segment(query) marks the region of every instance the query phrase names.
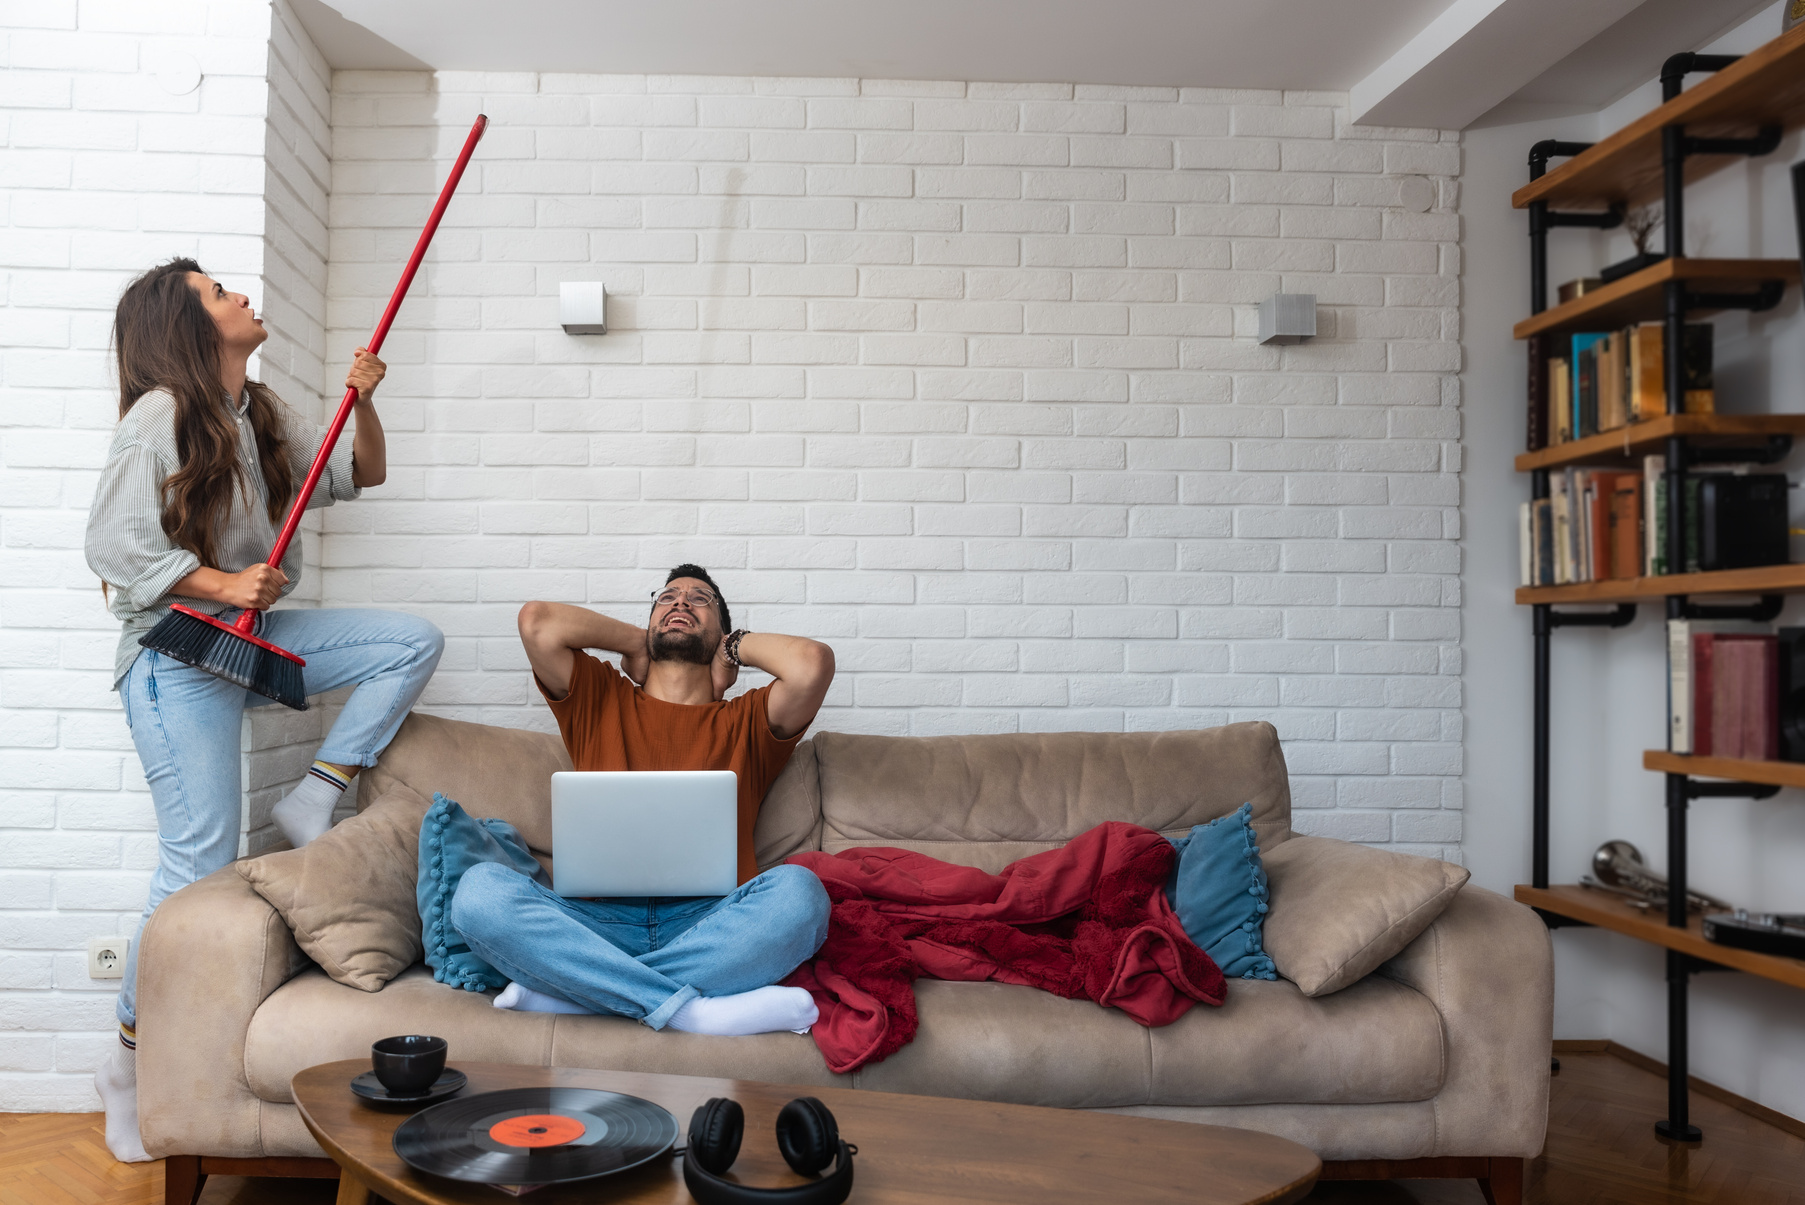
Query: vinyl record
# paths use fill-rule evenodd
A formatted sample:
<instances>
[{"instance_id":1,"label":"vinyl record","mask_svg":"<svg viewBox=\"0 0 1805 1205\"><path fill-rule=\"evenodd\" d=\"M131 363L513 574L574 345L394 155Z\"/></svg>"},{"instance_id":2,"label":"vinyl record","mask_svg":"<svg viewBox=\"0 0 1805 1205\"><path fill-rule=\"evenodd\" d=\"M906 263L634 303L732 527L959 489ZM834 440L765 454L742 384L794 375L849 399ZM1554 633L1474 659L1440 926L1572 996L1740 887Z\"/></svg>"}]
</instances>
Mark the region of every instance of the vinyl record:
<instances>
[{"instance_id":1,"label":"vinyl record","mask_svg":"<svg viewBox=\"0 0 1805 1205\"><path fill-rule=\"evenodd\" d=\"M676 1118L665 1109L641 1098L592 1089L553 1087L503 1090L452 1100L423 1110L403 1122L394 1132L393 1147L398 1157L416 1170L451 1179L492 1184L546 1184L586 1179L634 1168L669 1152L680 1134Z\"/></svg>"}]
</instances>

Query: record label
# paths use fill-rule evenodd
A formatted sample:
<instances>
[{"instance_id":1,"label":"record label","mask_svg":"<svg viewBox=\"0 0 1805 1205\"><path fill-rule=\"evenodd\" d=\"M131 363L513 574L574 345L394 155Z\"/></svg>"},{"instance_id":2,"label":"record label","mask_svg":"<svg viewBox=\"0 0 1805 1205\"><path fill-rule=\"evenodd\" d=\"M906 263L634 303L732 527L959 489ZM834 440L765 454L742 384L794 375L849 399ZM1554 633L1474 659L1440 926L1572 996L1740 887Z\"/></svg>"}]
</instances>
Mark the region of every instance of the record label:
<instances>
[{"instance_id":1,"label":"record label","mask_svg":"<svg viewBox=\"0 0 1805 1205\"><path fill-rule=\"evenodd\" d=\"M462 1181L505 1185L558 1183L586 1179L634 1168L669 1153L680 1133L676 1118L661 1106L637 1097L591 1089L561 1087L512 1089L455 1098L419 1111L394 1131L393 1148L402 1161L422 1172Z\"/></svg>"},{"instance_id":2,"label":"record label","mask_svg":"<svg viewBox=\"0 0 1805 1205\"><path fill-rule=\"evenodd\" d=\"M490 1127L489 1136L496 1142L506 1146L526 1148L536 1148L563 1145L583 1137L586 1132L585 1124L575 1118L556 1114L528 1114L503 1120Z\"/></svg>"}]
</instances>

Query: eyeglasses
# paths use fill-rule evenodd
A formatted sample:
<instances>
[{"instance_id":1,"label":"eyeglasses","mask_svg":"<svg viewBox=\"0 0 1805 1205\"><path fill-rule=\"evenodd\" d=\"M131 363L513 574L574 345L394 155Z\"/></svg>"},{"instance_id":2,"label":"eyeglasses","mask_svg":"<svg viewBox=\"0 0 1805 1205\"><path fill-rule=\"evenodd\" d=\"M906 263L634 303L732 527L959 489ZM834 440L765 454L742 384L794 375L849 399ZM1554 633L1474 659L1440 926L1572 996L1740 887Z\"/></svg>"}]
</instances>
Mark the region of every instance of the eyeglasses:
<instances>
[{"instance_id":1,"label":"eyeglasses","mask_svg":"<svg viewBox=\"0 0 1805 1205\"><path fill-rule=\"evenodd\" d=\"M652 593L655 608L671 607L682 601L697 609L705 609L713 607L718 600L715 594L701 587L688 590L668 589Z\"/></svg>"}]
</instances>

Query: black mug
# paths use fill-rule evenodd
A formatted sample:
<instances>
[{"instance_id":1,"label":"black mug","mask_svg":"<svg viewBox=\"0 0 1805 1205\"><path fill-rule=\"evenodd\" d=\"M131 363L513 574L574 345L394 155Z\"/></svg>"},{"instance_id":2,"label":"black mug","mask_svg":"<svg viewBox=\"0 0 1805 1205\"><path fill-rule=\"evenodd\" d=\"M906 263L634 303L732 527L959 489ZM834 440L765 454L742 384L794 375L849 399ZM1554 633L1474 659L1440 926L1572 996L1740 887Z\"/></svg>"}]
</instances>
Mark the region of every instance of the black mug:
<instances>
[{"instance_id":1,"label":"black mug","mask_svg":"<svg viewBox=\"0 0 1805 1205\"><path fill-rule=\"evenodd\" d=\"M381 1039L372 1045L372 1062L375 1075L392 1096L415 1096L425 1094L439 1078L445 1067L448 1045L445 1039L426 1035L405 1035Z\"/></svg>"}]
</instances>

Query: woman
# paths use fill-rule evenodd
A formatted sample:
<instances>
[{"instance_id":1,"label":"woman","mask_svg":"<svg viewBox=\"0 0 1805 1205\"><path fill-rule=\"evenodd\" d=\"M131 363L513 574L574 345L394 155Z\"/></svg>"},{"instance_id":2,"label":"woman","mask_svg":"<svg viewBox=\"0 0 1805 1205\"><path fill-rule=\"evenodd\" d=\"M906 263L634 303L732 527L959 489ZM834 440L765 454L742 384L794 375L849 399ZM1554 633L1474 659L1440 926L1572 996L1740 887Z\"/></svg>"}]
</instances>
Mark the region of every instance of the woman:
<instances>
[{"instance_id":1,"label":"woman","mask_svg":"<svg viewBox=\"0 0 1805 1205\"><path fill-rule=\"evenodd\" d=\"M114 678L153 799L159 829L159 860L143 916L171 892L224 866L237 855L241 816L240 734L243 709L270 702L212 674L141 647L138 640L178 602L231 622L243 609L262 611L256 634L306 660L305 681L310 694L356 684L308 774L274 809L274 820L296 848L325 832L346 786L389 743L441 657L443 635L428 621L388 611L266 609L293 589L303 566L299 539L292 543L279 567L261 563L326 433L247 376L248 358L268 337L244 295L228 292L189 259L175 259L135 279L118 303L114 328L122 416L90 511L85 554L123 625ZM345 383L358 389L354 439L337 444L309 505L351 499L386 476L385 441L371 398L386 366L360 347ZM139 942L131 943L117 1007L122 1046L95 1077L106 1109L108 1148L122 1161L146 1160L136 1119L135 986Z\"/></svg>"}]
</instances>

